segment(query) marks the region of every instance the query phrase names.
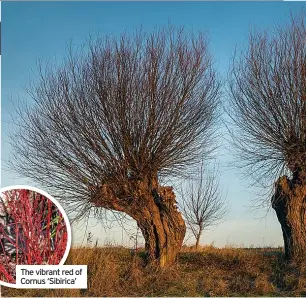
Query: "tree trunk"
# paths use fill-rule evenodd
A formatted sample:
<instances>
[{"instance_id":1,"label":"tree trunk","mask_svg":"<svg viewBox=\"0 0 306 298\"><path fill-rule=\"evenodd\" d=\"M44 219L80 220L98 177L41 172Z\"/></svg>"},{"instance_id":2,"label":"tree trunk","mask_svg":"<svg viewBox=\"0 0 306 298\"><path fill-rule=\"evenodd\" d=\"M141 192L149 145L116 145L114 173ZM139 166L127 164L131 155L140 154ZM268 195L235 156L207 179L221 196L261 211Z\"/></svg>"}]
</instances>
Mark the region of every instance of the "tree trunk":
<instances>
[{"instance_id":1,"label":"tree trunk","mask_svg":"<svg viewBox=\"0 0 306 298\"><path fill-rule=\"evenodd\" d=\"M202 228L200 227L198 234L196 237L196 250L198 250L199 246L200 239L202 232Z\"/></svg>"},{"instance_id":2,"label":"tree trunk","mask_svg":"<svg viewBox=\"0 0 306 298\"><path fill-rule=\"evenodd\" d=\"M93 192L91 202L98 206L126 213L136 221L142 233L145 240L145 247L147 254L148 263L155 264L161 267L169 266L174 262L182 245L186 230L186 226L181 214L177 209L176 204L175 195L172 187L167 186L163 187L158 185L157 175L150 179L144 178L131 181L129 185L122 187L120 185L111 187L107 184L102 184L97 191L93 187L89 189Z\"/></svg>"},{"instance_id":3,"label":"tree trunk","mask_svg":"<svg viewBox=\"0 0 306 298\"><path fill-rule=\"evenodd\" d=\"M149 263L164 267L171 265L176 259L178 253L182 245L186 230L185 224L181 214L177 209L175 202L175 196L171 187L159 187L158 192L155 189L150 196L146 198L146 206L140 210L140 213L135 218L142 233L145 240L145 247L147 254L147 259Z\"/></svg>"},{"instance_id":4,"label":"tree trunk","mask_svg":"<svg viewBox=\"0 0 306 298\"><path fill-rule=\"evenodd\" d=\"M285 255L287 259L297 258L306 255L306 180L298 177L303 177L300 175L295 177L291 180L285 176L281 177L276 183L275 195L272 198L272 206L276 213L282 229L284 241Z\"/></svg>"}]
</instances>

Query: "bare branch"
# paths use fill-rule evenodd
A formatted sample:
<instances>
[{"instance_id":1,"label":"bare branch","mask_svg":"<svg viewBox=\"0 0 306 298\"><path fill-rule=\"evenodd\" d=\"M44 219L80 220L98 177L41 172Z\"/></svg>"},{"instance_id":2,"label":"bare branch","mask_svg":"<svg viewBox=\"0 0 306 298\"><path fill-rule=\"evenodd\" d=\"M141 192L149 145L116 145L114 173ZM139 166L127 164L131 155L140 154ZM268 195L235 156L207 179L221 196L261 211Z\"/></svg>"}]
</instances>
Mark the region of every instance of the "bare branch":
<instances>
[{"instance_id":1,"label":"bare branch","mask_svg":"<svg viewBox=\"0 0 306 298\"><path fill-rule=\"evenodd\" d=\"M190 179L186 189L181 191L182 205L182 211L187 223L187 225L197 240L197 245L198 247L199 240L204 229L208 229L221 223L225 219L228 209L225 196L223 196L220 190L219 179L219 173L214 165L212 172L208 172L204 167L204 163L202 162L198 171L198 176L194 179Z\"/></svg>"},{"instance_id":2,"label":"bare branch","mask_svg":"<svg viewBox=\"0 0 306 298\"><path fill-rule=\"evenodd\" d=\"M270 184L279 176L289 171L292 173L306 169L306 46L305 13L303 12L300 17L292 20L289 27L276 29L273 34L251 32L249 39L249 48L239 57L234 58L230 75L230 105L229 114L236 129L233 141L238 150L239 165L258 182L264 185Z\"/></svg>"},{"instance_id":3,"label":"bare branch","mask_svg":"<svg viewBox=\"0 0 306 298\"><path fill-rule=\"evenodd\" d=\"M218 118L217 109L220 93L220 84L212 67L212 59L208 53L207 44L204 34L188 35L183 31L169 27L146 35L140 29L132 36L123 35L118 39L107 37L92 41L79 52L69 51L66 61L60 66L47 65L38 69L38 83L32 84L29 93L34 101L34 105L20 108L18 120L18 131L12 136L11 143L14 149L14 157L10 161L10 166L17 172L37 181L65 204L68 211L78 212L78 216L86 216L93 207L102 207L107 209L126 212L130 215L142 199L139 193L139 182L148 184L152 188L156 188L158 183L156 176L179 175L195 166L203 154L208 155L214 147L214 137ZM97 216L102 208L95 208Z\"/></svg>"}]
</instances>

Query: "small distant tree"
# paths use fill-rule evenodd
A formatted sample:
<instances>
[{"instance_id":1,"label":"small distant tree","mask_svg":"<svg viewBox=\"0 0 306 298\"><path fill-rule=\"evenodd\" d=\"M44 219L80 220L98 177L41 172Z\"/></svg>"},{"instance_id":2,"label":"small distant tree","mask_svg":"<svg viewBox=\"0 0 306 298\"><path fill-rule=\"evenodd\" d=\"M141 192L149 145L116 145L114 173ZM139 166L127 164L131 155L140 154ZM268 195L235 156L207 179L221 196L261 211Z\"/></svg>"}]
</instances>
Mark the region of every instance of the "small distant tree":
<instances>
[{"instance_id":1,"label":"small distant tree","mask_svg":"<svg viewBox=\"0 0 306 298\"><path fill-rule=\"evenodd\" d=\"M228 210L226 199L220 190L220 186L218 172L215 167L211 173L205 173L204 166L202 162L196 179L190 179L190 180L186 188L182 190L182 211L188 227L196 239L196 249L198 249L201 236L204 230L220 224L224 220Z\"/></svg>"},{"instance_id":2,"label":"small distant tree","mask_svg":"<svg viewBox=\"0 0 306 298\"><path fill-rule=\"evenodd\" d=\"M184 221L175 204L175 195L172 187L161 185L161 178L167 176L179 176L196 165L203 153L209 153L213 142L220 91L220 85L212 65L212 59L208 52L206 39L203 34L188 34L183 30L177 30L170 26L149 34L139 31L130 36L125 34L118 38L105 37L89 43L87 53L71 54L62 66L40 69L38 82L31 86L29 93L35 102L33 106L20 109L19 129L11 141L15 154L10 163L14 170L38 182L61 201L67 211L77 212L76 219L93 209L99 219L106 209L125 213L136 221L143 235L149 262L163 266L172 264L182 244L186 229Z\"/></svg>"},{"instance_id":3,"label":"small distant tree","mask_svg":"<svg viewBox=\"0 0 306 298\"><path fill-rule=\"evenodd\" d=\"M278 28L274 32L256 33L251 33L248 50L238 58L234 59L231 75L230 92L231 105L230 114L233 122L238 130L233 135L233 139L238 151L239 167L243 167L254 180L265 186L277 178L271 201L272 206L275 210L282 228L286 254L287 258L306 255L306 42L305 11L298 18L292 18L291 24L286 28Z\"/></svg>"}]
</instances>

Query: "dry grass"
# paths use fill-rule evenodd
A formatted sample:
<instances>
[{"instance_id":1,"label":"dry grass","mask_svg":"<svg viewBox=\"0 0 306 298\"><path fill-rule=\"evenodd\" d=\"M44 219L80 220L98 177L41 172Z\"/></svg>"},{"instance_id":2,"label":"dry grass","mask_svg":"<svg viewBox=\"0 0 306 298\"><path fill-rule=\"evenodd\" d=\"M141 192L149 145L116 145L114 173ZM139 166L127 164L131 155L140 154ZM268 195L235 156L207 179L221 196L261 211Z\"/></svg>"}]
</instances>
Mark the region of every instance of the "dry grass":
<instances>
[{"instance_id":1,"label":"dry grass","mask_svg":"<svg viewBox=\"0 0 306 298\"><path fill-rule=\"evenodd\" d=\"M247 249L227 247L220 249L211 246L207 246L196 252L193 248L183 247L177 263L171 268L159 270L155 268L144 267L143 253L139 252L136 256L131 255L130 250L122 247L116 247L76 248L72 249L66 264L88 264L88 289L54 289L50 290L30 289L14 289L2 287L2 296L93 296L306 296L306 263L300 262L298 266L284 261L281 249Z\"/></svg>"}]
</instances>

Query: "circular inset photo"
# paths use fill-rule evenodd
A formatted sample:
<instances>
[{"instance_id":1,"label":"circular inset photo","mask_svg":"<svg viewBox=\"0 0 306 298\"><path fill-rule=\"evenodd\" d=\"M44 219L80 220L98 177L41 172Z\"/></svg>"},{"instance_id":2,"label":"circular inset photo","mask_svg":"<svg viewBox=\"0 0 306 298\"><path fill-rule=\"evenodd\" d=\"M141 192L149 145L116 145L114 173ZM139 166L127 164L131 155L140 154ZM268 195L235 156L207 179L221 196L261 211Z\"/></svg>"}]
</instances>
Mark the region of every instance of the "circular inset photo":
<instances>
[{"instance_id":1,"label":"circular inset photo","mask_svg":"<svg viewBox=\"0 0 306 298\"><path fill-rule=\"evenodd\" d=\"M16 265L63 265L68 255L71 243L71 230L67 216L62 208L56 200L43 191L33 187L23 186L15 186L0 189L0 284L7 286L14 286L16 275Z\"/></svg>"}]
</instances>

